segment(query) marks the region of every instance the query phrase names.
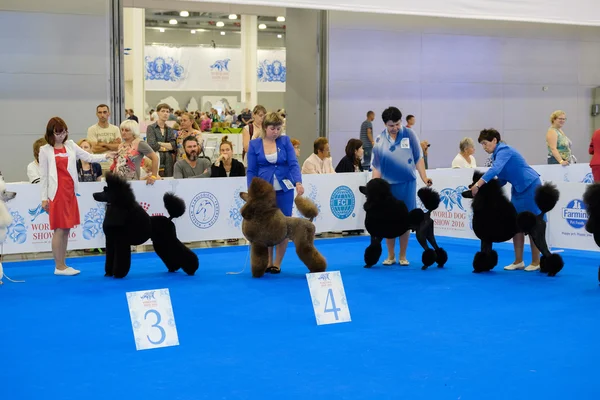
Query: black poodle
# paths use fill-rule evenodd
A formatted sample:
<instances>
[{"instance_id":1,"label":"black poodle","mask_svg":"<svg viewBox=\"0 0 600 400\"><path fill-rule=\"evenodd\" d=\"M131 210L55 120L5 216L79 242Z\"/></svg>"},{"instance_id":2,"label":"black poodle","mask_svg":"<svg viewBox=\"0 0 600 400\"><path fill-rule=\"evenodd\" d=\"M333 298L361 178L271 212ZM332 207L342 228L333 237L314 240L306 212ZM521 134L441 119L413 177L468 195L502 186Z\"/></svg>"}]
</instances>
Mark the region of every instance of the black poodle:
<instances>
[{"instance_id":1,"label":"black poodle","mask_svg":"<svg viewBox=\"0 0 600 400\"><path fill-rule=\"evenodd\" d=\"M174 272L181 268L189 275L194 275L199 266L198 256L177 239L175 225L171 220L185 214L185 202L171 193L166 193L163 198L169 217L161 216L149 216L136 200L133 191L127 181L111 173L106 174L106 185L101 192L93 193L94 200L107 203L106 213L103 225L106 241L106 253L105 276L120 278L127 276L131 265L131 245L140 245L151 239L156 253L165 264L170 272Z\"/></svg>"},{"instance_id":2,"label":"black poodle","mask_svg":"<svg viewBox=\"0 0 600 400\"><path fill-rule=\"evenodd\" d=\"M583 196L583 200L588 214L588 219L585 227L587 232L592 233L595 243L600 247L600 183L595 183L588 186ZM600 268L599 266L598 275L598 279L600 282Z\"/></svg>"},{"instance_id":3,"label":"black poodle","mask_svg":"<svg viewBox=\"0 0 600 400\"><path fill-rule=\"evenodd\" d=\"M380 178L374 178L368 182L366 186L360 186L359 189L367 198L363 208L366 212L365 223L365 227L367 231L371 236L371 242L364 254L365 268L370 268L378 262L382 253L382 247L381 243L383 239L397 238L409 230L409 217L408 209L405 203L395 198L392 194L390 184L386 181Z\"/></svg>"},{"instance_id":4,"label":"black poodle","mask_svg":"<svg viewBox=\"0 0 600 400\"><path fill-rule=\"evenodd\" d=\"M498 264L498 255L493 248L493 243L499 243L512 239L516 233L521 232L530 236L530 238L542 254L540 262L540 271L546 273L550 276L555 276L565 265L560 255L550 253L545 238L546 229L545 214L554 208L559 198L559 193L555 186L550 183L545 183L536 189L535 202L542 212L537 216L530 212L525 212L518 214L514 206L504 193L499 181L495 178L481 187L474 199L470 190L463 192L463 197L472 199L473 221L473 230L475 234L481 241L481 250L475 254L473 262L474 273L483 272L492 270ZM476 183L484 174L479 171L474 171L473 182L469 187Z\"/></svg>"},{"instance_id":5,"label":"black poodle","mask_svg":"<svg viewBox=\"0 0 600 400\"><path fill-rule=\"evenodd\" d=\"M417 194L427 211L425 212L419 208L412 210L409 214L409 221L410 229L416 233L416 237L419 243L424 249L422 256L423 270L425 270L434 263L437 263L438 268L442 268L449 258L446 251L437 245L434 234L434 221L431 217L431 212L438 208L440 201L440 196L438 192L428 187L424 187L418 190ZM429 242L433 248L428 247Z\"/></svg>"}]
</instances>

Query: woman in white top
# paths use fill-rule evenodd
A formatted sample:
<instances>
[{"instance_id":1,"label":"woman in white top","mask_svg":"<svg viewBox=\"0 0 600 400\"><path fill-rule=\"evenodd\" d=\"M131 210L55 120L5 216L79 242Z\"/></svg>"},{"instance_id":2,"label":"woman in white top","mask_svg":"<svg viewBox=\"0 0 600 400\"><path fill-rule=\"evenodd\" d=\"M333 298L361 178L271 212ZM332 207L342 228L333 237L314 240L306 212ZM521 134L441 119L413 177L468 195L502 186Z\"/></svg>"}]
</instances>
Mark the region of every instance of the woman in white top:
<instances>
[{"instance_id":1,"label":"woman in white top","mask_svg":"<svg viewBox=\"0 0 600 400\"><path fill-rule=\"evenodd\" d=\"M114 152L96 155L91 154L82 149L71 140L68 140L68 129L66 124L60 117L52 117L48 123L45 136L47 144L40 148L39 159L42 208L48 213L50 229L54 231L52 239L52 250L55 262L55 275L71 276L79 274L80 271L66 266L65 261L68 240L70 229L80 224L80 217L76 195L78 191L78 181L77 160L80 159L90 163L107 161L107 157L114 157Z\"/></svg>"},{"instance_id":2,"label":"woman in white top","mask_svg":"<svg viewBox=\"0 0 600 400\"><path fill-rule=\"evenodd\" d=\"M460 151L457 155L452 162L452 168L476 168L476 161L473 155L475 151L473 139L466 137L460 141L459 147Z\"/></svg>"}]
</instances>

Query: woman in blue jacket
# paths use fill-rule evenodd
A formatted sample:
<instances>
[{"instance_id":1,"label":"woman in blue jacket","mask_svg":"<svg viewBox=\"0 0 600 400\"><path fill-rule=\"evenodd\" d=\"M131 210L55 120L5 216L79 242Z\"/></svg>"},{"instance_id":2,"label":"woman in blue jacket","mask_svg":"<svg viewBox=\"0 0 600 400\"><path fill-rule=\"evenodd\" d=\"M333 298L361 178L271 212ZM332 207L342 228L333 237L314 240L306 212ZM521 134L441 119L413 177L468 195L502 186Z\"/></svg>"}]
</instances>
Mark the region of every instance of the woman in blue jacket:
<instances>
[{"instance_id":1,"label":"woman in blue jacket","mask_svg":"<svg viewBox=\"0 0 600 400\"><path fill-rule=\"evenodd\" d=\"M291 216L294 200L294 187L301 196L304 192L302 181L300 167L297 160L294 148L289 137L281 135L283 120L277 113L271 112L266 115L263 120L263 130L260 137L249 142L247 157L247 183L249 187L254 177L259 177L272 184L276 193L277 205L285 216ZM288 239L276 246L275 259L273 263L273 248L269 248L269 260L266 272L278 273L288 245Z\"/></svg>"},{"instance_id":2,"label":"woman in blue jacket","mask_svg":"<svg viewBox=\"0 0 600 400\"><path fill-rule=\"evenodd\" d=\"M481 186L497 177L502 186L508 182L512 185L511 194L511 201L518 213L528 211L537 215L541 212L535 202L535 194L537 187L542 184L538 173L528 165L523 156L513 148L502 142L499 132L493 128L481 131L478 141L486 152L491 154L492 166L472 188L472 193L474 197ZM512 238L515 251L515 261L503 269L507 270L516 270L535 271L540 269L540 252L531 240L532 261L530 265L525 268L523 260L524 238L524 233L518 233Z\"/></svg>"}]
</instances>

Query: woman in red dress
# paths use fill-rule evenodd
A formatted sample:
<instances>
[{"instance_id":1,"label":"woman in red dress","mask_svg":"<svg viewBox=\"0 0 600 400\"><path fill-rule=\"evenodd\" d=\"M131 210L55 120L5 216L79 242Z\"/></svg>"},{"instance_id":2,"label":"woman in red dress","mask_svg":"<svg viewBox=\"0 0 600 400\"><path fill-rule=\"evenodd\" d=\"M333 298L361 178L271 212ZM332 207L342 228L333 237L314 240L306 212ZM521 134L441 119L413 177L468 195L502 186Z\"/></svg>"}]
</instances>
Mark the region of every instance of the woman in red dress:
<instances>
[{"instance_id":1,"label":"woman in red dress","mask_svg":"<svg viewBox=\"0 0 600 400\"><path fill-rule=\"evenodd\" d=\"M79 270L66 266L65 262L67 246L70 229L80 224L80 217L76 195L78 187L77 158L90 163L107 161L108 157L114 157L114 151L105 154L93 155L86 152L71 140L68 140L68 129L66 124L60 117L52 117L48 123L46 130L45 138L48 144L40 148L39 160L42 207L49 215L50 229L54 231L52 239L52 250L55 262L55 275L70 276L80 274Z\"/></svg>"},{"instance_id":2,"label":"woman in red dress","mask_svg":"<svg viewBox=\"0 0 600 400\"><path fill-rule=\"evenodd\" d=\"M594 182L596 183L600 182L600 129L599 129L593 133L589 147L589 154L593 156L590 162L590 168L591 166Z\"/></svg>"}]
</instances>

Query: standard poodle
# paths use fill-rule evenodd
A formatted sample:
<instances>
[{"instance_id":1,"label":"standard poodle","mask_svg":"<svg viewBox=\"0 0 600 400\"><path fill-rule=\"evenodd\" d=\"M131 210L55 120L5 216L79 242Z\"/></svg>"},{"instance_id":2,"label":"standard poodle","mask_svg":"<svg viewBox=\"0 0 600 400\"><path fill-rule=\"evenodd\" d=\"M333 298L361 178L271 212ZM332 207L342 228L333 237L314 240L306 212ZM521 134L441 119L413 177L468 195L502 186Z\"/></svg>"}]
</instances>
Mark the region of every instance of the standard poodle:
<instances>
[{"instance_id":1,"label":"standard poodle","mask_svg":"<svg viewBox=\"0 0 600 400\"><path fill-rule=\"evenodd\" d=\"M583 200L588 214L588 219L585 226L587 232L592 233L595 243L600 247L600 183L589 184L583 196ZM600 283L600 268L599 266L598 275L598 279Z\"/></svg>"},{"instance_id":2,"label":"standard poodle","mask_svg":"<svg viewBox=\"0 0 600 400\"><path fill-rule=\"evenodd\" d=\"M392 194L390 184L382 178L373 178L364 186L359 187L360 192L366 196L366 201L363 207L366 212L365 223L365 227L371 238L370 244L365 250L364 256L365 268L370 268L378 262L382 253L382 247L381 243L383 239L388 239L397 238L409 230L409 214L408 209L405 203L395 198Z\"/></svg>"},{"instance_id":3,"label":"standard poodle","mask_svg":"<svg viewBox=\"0 0 600 400\"><path fill-rule=\"evenodd\" d=\"M448 256L445 250L437 245L434 234L434 221L431 217L431 213L438 208L440 201L440 196L438 192L428 187L424 187L418 190L417 194L427 212L419 208L412 210L409 214L409 223L410 229L416 233L417 240L424 250L422 256L423 270L425 270L434 263L437 263L438 268L443 268L448 259ZM434 248L428 247L428 243Z\"/></svg>"},{"instance_id":4,"label":"standard poodle","mask_svg":"<svg viewBox=\"0 0 600 400\"><path fill-rule=\"evenodd\" d=\"M177 239L176 230L172 219L180 217L185 211L185 202L171 193L165 193L163 200L169 216L149 216L136 200L132 189L127 181L111 173L106 173L106 185L101 192L93 193L94 200L107 203L106 214L103 224L103 228L106 238L106 253L105 276L119 278L127 277L131 264L131 245L140 245L151 239L156 253L165 264L170 272L174 272L181 268L189 275L194 275L199 266L198 256Z\"/></svg>"},{"instance_id":5,"label":"standard poodle","mask_svg":"<svg viewBox=\"0 0 600 400\"><path fill-rule=\"evenodd\" d=\"M240 197L247 203L242 206L240 212L243 218L242 227L243 234L250 243L251 251L251 268L253 277L262 277L265 273L268 266L268 248L275 246L288 238L294 242L298 256L311 272L324 272L327 266L325 258L318 251L314 245L315 228L312 221L318 214L318 209L309 199L299 196L295 197L295 204L302 215L309 219L290 217L286 217L277 206L275 192L271 184L260 178L254 177L247 192L240 193Z\"/></svg>"},{"instance_id":6,"label":"standard poodle","mask_svg":"<svg viewBox=\"0 0 600 400\"><path fill-rule=\"evenodd\" d=\"M524 212L518 215L514 206L503 192L502 185L496 178L481 187L474 199L470 190L463 192L462 197L472 199L473 221L472 220L474 234L481 240L481 250L475 254L473 262L474 273L491 271L498 264L498 254L493 248L493 243L499 243L512 239L516 233L522 232L530 236L530 238L542 254L540 266L540 271L546 273L550 276L555 276L564 266L562 258L559 254L552 254L549 250L545 238L546 229L545 214L554 208L559 198L559 193L555 186L550 183L545 183L536 189L535 201L542 214L536 216L530 212ZM476 183L484 174L479 171L474 171L473 180L469 187Z\"/></svg>"}]
</instances>

